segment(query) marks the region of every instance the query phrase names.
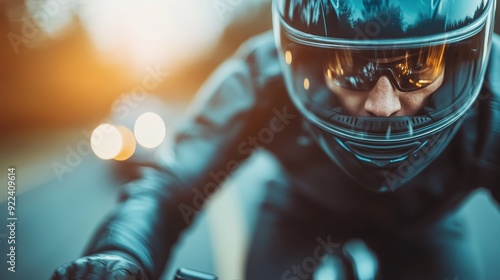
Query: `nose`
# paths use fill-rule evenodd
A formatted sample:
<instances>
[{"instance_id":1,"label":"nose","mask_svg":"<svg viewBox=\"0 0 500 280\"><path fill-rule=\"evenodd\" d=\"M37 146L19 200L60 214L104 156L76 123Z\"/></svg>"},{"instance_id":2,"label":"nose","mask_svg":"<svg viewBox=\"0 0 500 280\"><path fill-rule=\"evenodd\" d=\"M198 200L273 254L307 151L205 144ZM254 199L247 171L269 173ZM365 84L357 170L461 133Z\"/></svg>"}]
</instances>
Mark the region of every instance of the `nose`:
<instances>
[{"instance_id":1,"label":"nose","mask_svg":"<svg viewBox=\"0 0 500 280\"><path fill-rule=\"evenodd\" d=\"M396 90L389 79L385 76L381 76L374 87L370 91L368 97L365 102L364 108L370 115L387 117L395 114L401 110L401 104Z\"/></svg>"}]
</instances>

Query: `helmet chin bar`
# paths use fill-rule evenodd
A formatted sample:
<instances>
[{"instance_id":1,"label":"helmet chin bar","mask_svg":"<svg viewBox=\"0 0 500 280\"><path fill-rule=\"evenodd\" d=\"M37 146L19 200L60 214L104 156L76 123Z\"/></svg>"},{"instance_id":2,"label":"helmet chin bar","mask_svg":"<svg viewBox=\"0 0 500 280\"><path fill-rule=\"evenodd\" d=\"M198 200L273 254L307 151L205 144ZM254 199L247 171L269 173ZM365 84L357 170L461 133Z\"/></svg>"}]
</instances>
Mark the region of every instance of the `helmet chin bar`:
<instances>
[{"instance_id":1,"label":"helmet chin bar","mask_svg":"<svg viewBox=\"0 0 500 280\"><path fill-rule=\"evenodd\" d=\"M417 151L428 151L432 148L426 144L430 141L417 141L396 145L373 145L350 141L344 141L334 136L333 139L338 145L328 148L331 150L330 154L336 162L342 161L343 163L341 168L360 184L369 189L376 192L382 192L393 191L400 186L412 178L423 168L418 168L429 163L428 156L426 153L420 153Z\"/></svg>"},{"instance_id":2,"label":"helmet chin bar","mask_svg":"<svg viewBox=\"0 0 500 280\"><path fill-rule=\"evenodd\" d=\"M409 155L414 154L424 146L428 141L421 142L417 141L394 145L377 145L375 146L352 141L343 141L336 137L333 137L338 144L347 151L352 153L363 165L374 168L389 168L397 165L402 161L408 158Z\"/></svg>"},{"instance_id":3,"label":"helmet chin bar","mask_svg":"<svg viewBox=\"0 0 500 280\"><path fill-rule=\"evenodd\" d=\"M367 141L359 141L344 139L332 135L318 127L313 125L309 126L311 131L322 148L338 167L351 177L355 181L367 189L376 192L386 192L393 191L400 187L413 178L426 167L442 152L458 129L462 121L458 121L456 124L428 137L394 144L371 143Z\"/></svg>"}]
</instances>

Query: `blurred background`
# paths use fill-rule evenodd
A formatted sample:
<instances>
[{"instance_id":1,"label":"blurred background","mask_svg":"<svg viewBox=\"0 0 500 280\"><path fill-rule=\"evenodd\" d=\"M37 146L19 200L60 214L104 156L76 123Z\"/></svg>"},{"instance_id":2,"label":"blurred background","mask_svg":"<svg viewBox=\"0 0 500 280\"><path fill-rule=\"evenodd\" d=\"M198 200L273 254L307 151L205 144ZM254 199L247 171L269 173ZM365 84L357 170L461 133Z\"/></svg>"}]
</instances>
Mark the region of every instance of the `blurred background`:
<instances>
[{"instance_id":1,"label":"blurred background","mask_svg":"<svg viewBox=\"0 0 500 280\"><path fill-rule=\"evenodd\" d=\"M48 279L56 266L78 257L98 223L114 206L122 179L114 175L113 165L116 160L125 160L134 153L147 156L173 129L194 94L214 68L233 53L244 40L271 27L270 0L214 0L206 1L184 0L73 1L65 0L0 0L0 114L0 176L2 185L6 187L8 167L16 167L16 214L18 218L16 230L16 273L7 272L6 259L8 230L4 225L7 215L7 188L0 188L0 279ZM226 222L239 220L236 215L253 215L235 211L230 198L246 192L235 186L217 196L189 231L184 234L165 273L165 279L170 279L175 267L186 266L217 274L223 279L242 279L238 270L242 257L233 249L245 242L243 237L228 236L216 228L229 225L221 223L220 215L229 215ZM462 211L472 225L472 230L488 279L497 279L500 269L494 262L500 258L500 213L485 191L477 191L464 205ZM148 134L153 122L166 129L160 140ZM119 151L108 151L117 138L121 139L122 147ZM132 132L142 131L136 144ZM116 139L101 139L104 134L115 135ZM500 32L500 20L495 29Z\"/></svg>"}]
</instances>

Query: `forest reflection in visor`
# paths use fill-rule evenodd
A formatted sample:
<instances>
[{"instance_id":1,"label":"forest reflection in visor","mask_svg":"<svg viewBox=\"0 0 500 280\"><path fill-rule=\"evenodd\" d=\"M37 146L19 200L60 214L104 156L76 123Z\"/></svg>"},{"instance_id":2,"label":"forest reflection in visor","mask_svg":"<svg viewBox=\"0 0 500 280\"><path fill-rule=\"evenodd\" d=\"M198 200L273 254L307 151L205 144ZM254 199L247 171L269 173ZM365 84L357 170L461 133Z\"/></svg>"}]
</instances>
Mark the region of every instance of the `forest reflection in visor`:
<instances>
[{"instance_id":1,"label":"forest reflection in visor","mask_svg":"<svg viewBox=\"0 0 500 280\"><path fill-rule=\"evenodd\" d=\"M422 48L415 50L407 50L398 56L387 57L387 55L378 55L378 52L358 52L347 50L335 50L328 55L325 72L326 78L338 86L347 89L357 91L367 91L372 89L382 75L387 76L398 90L404 92L419 90L431 84L438 79L444 68L444 55L445 45L439 45Z\"/></svg>"}]
</instances>

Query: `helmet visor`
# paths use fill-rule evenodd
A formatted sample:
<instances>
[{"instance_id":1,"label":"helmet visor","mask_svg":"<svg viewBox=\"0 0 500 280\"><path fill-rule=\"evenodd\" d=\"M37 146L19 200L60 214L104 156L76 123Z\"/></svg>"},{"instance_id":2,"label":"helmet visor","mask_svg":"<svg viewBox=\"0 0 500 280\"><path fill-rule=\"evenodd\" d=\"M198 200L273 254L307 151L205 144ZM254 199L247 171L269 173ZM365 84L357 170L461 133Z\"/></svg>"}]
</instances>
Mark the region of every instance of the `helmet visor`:
<instances>
[{"instance_id":1,"label":"helmet visor","mask_svg":"<svg viewBox=\"0 0 500 280\"><path fill-rule=\"evenodd\" d=\"M302 113L313 123L332 134L353 139L375 141L397 141L413 139L439 131L453 123L471 107L478 95L481 87L490 40L490 21L485 19L482 25L476 25L474 29L452 37L444 35L440 37L407 39L401 45L396 38L379 42L371 41L353 41L349 44L341 44L332 39L332 43L317 37L293 33L285 21L278 19L275 32L286 84L293 101ZM393 113L383 116L369 112L370 93L379 92L379 98L390 93L398 98L400 109ZM389 86L376 88L383 79ZM383 101L378 100L376 105Z\"/></svg>"}]
</instances>

